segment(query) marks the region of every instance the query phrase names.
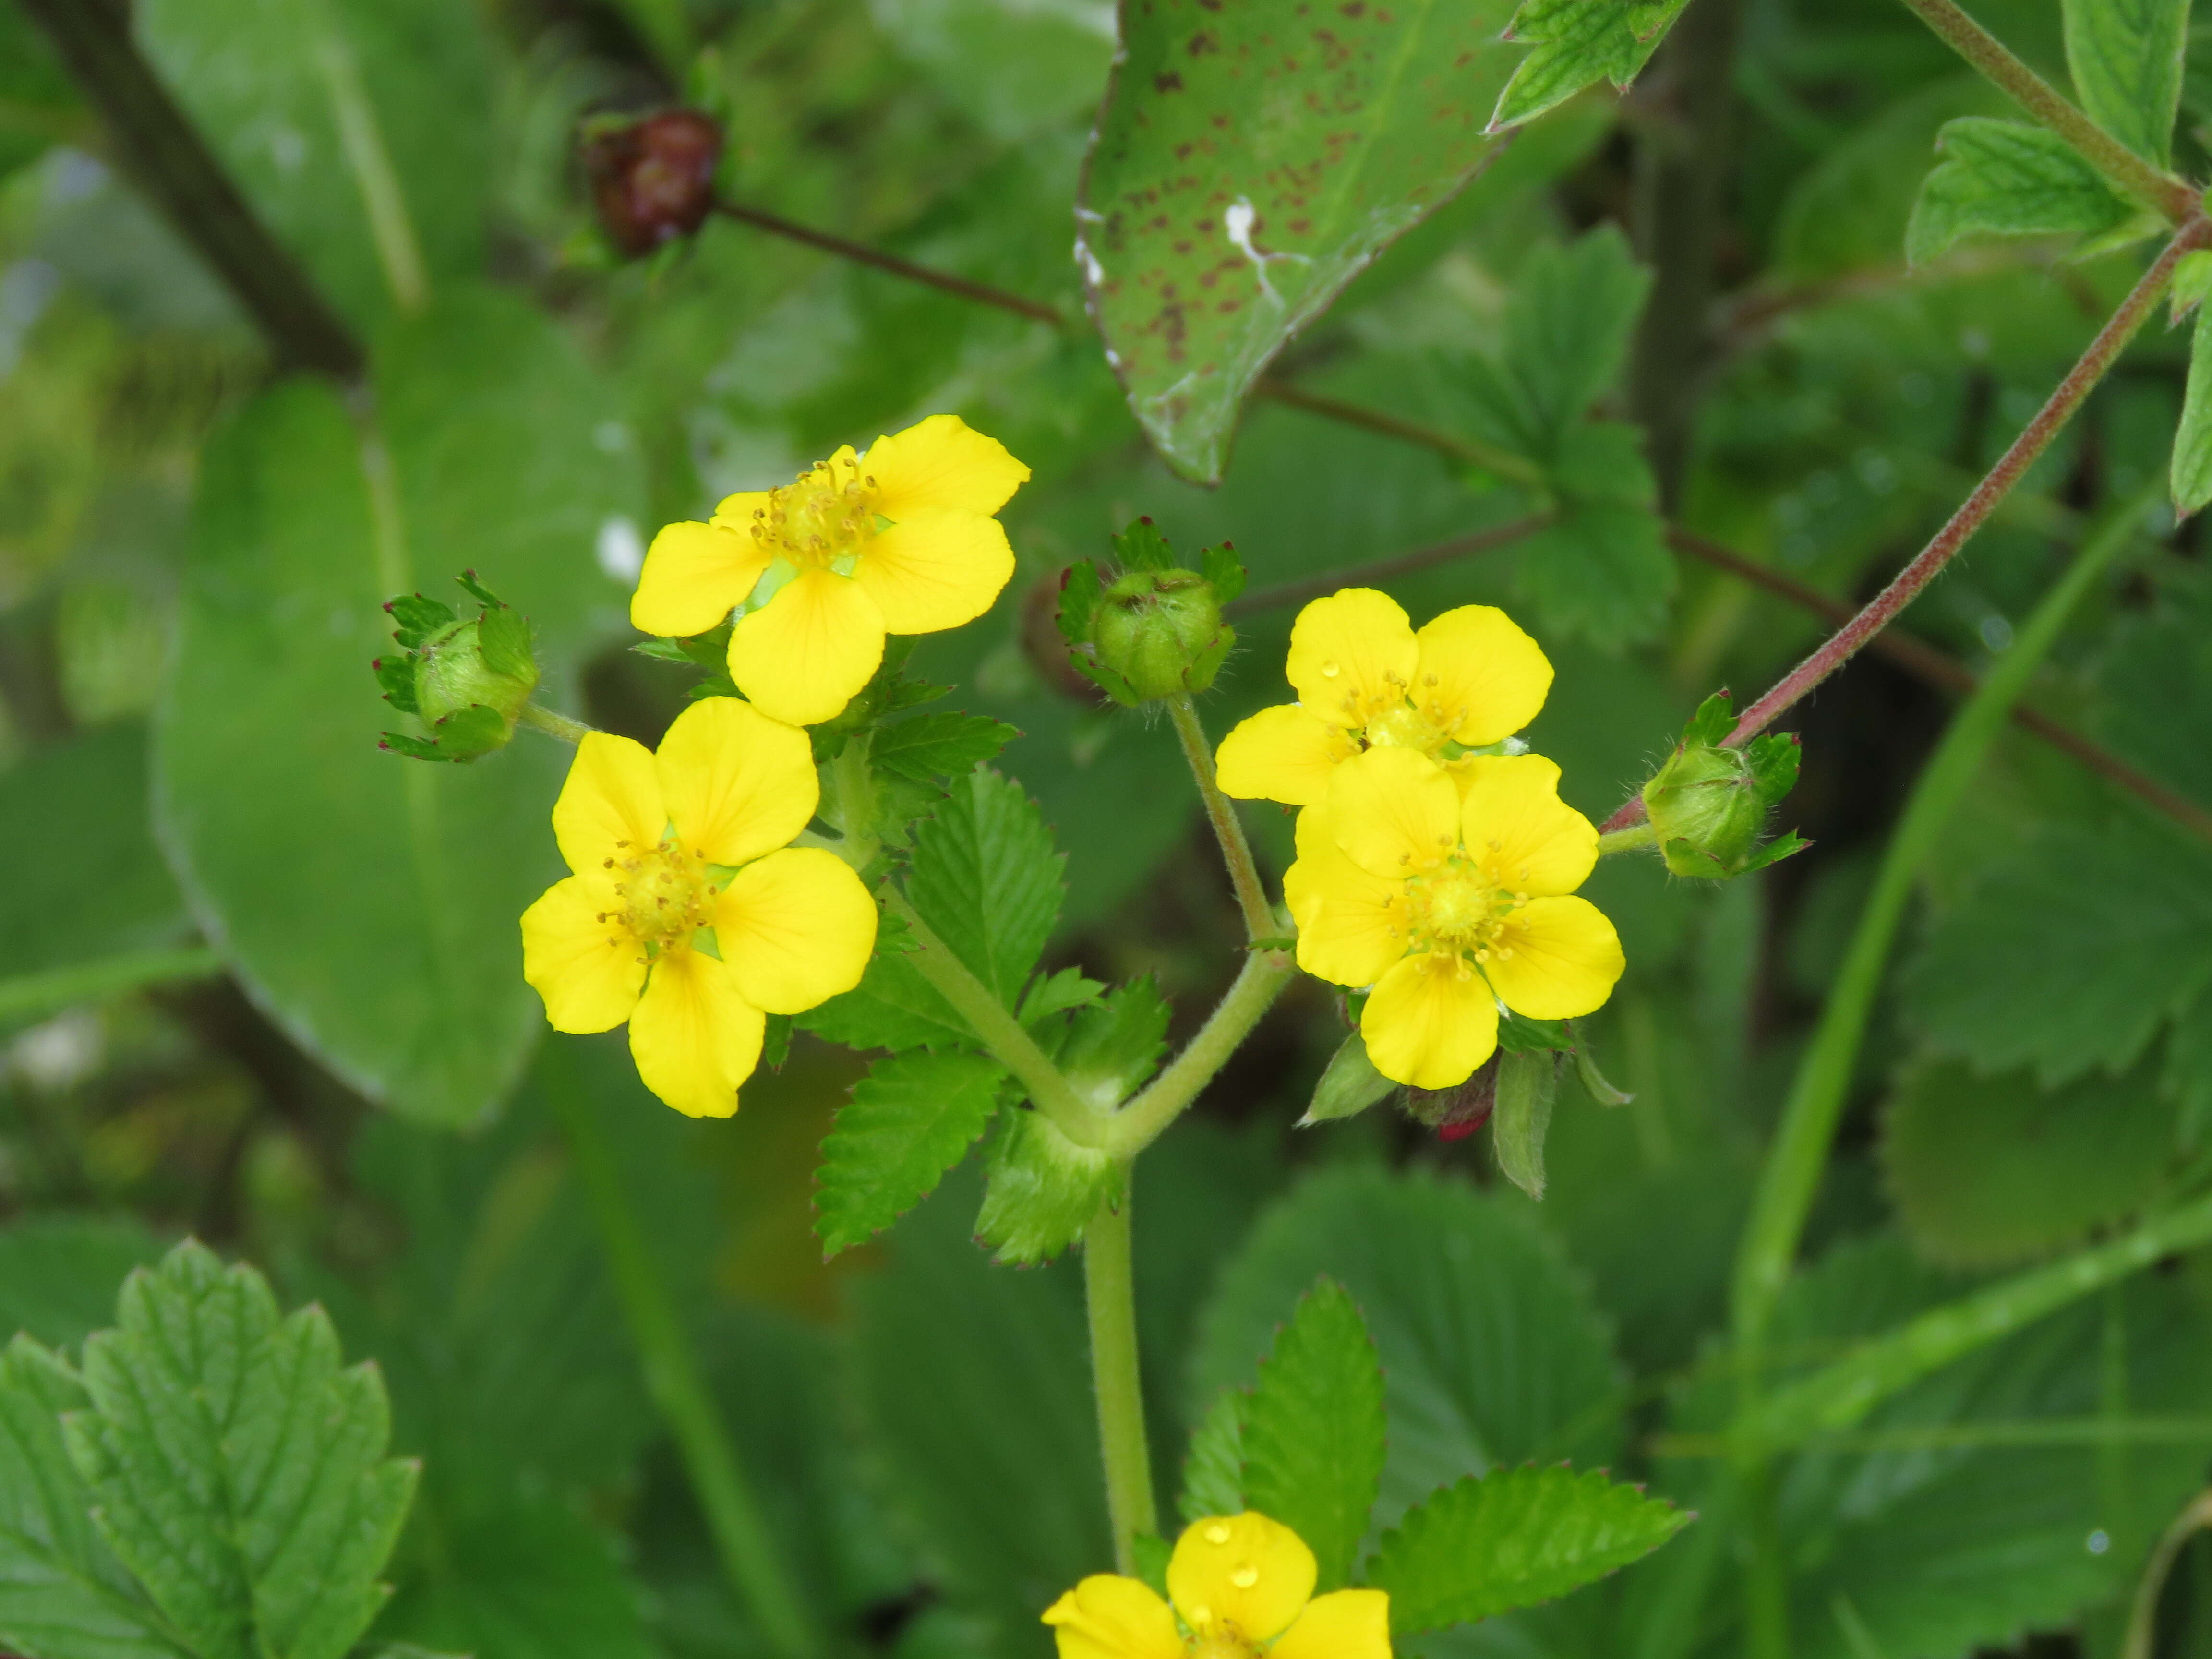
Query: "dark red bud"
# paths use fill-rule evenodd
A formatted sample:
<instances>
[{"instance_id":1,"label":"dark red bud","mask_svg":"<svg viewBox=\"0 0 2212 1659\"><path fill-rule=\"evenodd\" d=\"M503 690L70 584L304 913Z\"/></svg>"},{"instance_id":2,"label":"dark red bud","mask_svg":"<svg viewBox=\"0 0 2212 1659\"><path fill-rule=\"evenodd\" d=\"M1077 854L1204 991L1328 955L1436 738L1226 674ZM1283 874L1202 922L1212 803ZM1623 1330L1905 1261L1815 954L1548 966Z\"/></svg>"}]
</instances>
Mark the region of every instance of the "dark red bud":
<instances>
[{"instance_id":1,"label":"dark red bud","mask_svg":"<svg viewBox=\"0 0 2212 1659\"><path fill-rule=\"evenodd\" d=\"M1437 1133L1439 1141L1454 1142L1473 1136L1480 1129L1486 1120L1486 1114L1485 1118L1473 1119L1445 1123L1438 1127Z\"/></svg>"},{"instance_id":2,"label":"dark red bud","mask_svg":"<svg viewBox=\"0 0 2212 1659\"><path fill-rule=\"evenodd\" d=\"M593 135L584 146L583 157L602 225L620 251L630 257L641 256L670 241L695 234L713 207L713 178L724 139L720 125L696 111L671 110Z\"/></svg>"}]
</instances>

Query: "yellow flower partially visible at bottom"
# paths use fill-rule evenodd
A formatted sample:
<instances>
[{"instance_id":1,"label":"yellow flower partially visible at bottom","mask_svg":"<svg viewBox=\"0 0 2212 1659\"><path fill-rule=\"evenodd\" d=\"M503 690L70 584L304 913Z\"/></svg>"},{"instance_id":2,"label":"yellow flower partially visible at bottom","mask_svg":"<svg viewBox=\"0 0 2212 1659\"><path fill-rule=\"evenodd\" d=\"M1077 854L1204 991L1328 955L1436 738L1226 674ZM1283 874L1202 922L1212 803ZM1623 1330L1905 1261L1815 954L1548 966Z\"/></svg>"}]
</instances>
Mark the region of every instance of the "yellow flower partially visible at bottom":
<instances>
[{"instance_id":1,"label":"yellow flower partially visible at bottom","mask_svg":"<svg viewBox=\"0 0 2212 1659\"><path fill-rule=\"evenodd\" d=\"M1285 897L1298 926L1297 961L1306 971L1343 986L1374 988L1361 1013L1361 1029L1375 1067L1392 1081L1434 1091L1463 1084L1497 1048L1498 1006L1547 1021L1588 1015L1606 1002L1626 963L1614 927L1594 905L1572 895L1598 860L1598 832L1557 797L1558 766L1540 756L1469 757L1458 781L1436 763L1407 749L1374 749L1345 762L1332 774L1322 802L1303 811L1297 828L1297 860L1285 876Z\"/></svg>"},{"instance_id":2,"label":"yellow flower partially visible at bottom","mask_svg":"<svg viewBox=\"0 0 2212 1659\"><path fill-rule=\"evenodd\" d=\"M785 487L728 496L708 521L672 524L655 535L630 606L632 624L655 635L687 636L707 632L745 604L728 645L728 665L736 687L768 714L797 726L833 720L878 669L887 634L917 635L956 628L987 612L1015 571L1014 554L995 515L1031 473L997 441L950 415L934 415L859 453L846 446Z\"/></svg>"},{"instance_id":3,"label":"yellow flower partially visible at bottom","mask_svg":"<svg viewBox=\"0 0 2212 1659\"><path fill-rule=\"evenodd\" d=\"M1373 1589L1346 1589L1315 1597L1318 1566L1311 1551L1292 1529L1256 1512L1200 1519L1182 1534L1167 1569L1170 1601L1138 1579L1113 1575L1087 1577L1043 1614L1043 1621L1054 1628L1060 1659L1249 1659L1264 1653L1271 1659L1390 1659L1387 1593Z\"/></svg>"},{"instance_id":4,"label":"yellow flower partially visible at bottom","mask_svg":"<svg viewBox=\"0 0 2212 1659\"><path fill-rule=\"evenodd\" d=\"M599 1032L629 1021L631 1050L643 1082L665 1103L692 1116L727 1117L737 1109L738 1088L758 1064L767 1013L797 1014L857 985L874 946L877 907L859 877L831 852L788 846L815 813L819 787L807 735L733 698L696 702L672 723L656 753L628 738L594 732L583 738L552 816L557 844L573 874L552 887L522 915L525 977L543 998L550 1023L562 1032Z\"/></svg>"}]
</instances>

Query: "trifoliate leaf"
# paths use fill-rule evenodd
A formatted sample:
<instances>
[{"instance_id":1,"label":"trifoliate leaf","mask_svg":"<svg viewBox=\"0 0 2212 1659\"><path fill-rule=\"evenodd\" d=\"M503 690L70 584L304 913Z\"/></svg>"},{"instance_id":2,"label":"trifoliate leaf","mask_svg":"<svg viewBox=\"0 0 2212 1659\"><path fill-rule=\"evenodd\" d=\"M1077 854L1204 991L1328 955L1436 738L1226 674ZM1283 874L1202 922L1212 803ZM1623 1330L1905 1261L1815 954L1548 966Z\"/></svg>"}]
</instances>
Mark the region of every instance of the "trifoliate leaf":
<instances>
[{"instance_id":1,"label":"trifoliate leaf","mask_svg":"<svg viewBox=\"0 0 2212 1659\"><path fill-rule=\"evenodd\" d=\"M1526 123L1601 78L1624 89L1640 71L1688 0L1524 0L1510 26L1509 39L1537 44L1503 92L1490 119L1492 131Z\"/></svg>"},{"instance_id":2,"label":"trifoliate leaf","mask_svg":"<svg viewBox=\"0 0 2212 1659\"><path fill-rule=\"evenodd\" d=\"M2102 1228L2135 1215L2155 1196L2174 1157L2176 1112L2172 1101L2160 1097L2154 1065L2146 1060L2120 1079L2092 1075L2047 1091L2024 1070L1983 1076L1954 1061L1931 1061L1911 1067L1888 1101L1881 1121L1881 1164L1892 1197L1915 1249L1933 1262L1962 1267L1999 1267L2027 1261L2089 1237Z\"/></svg>"},{"instance_id":3,"label":"trifoliate leaf","mask_svg":"<svg viewBox=\"0 0 2212 1659\"><path fill-rule=\"evenodd\" d=\"M994 1060L977 1053L905 1054L877 1062L838 1112L822 1147L823 1162L817 1175L815 1230L830 1256L879 1233L926 1196L982 1133L997 1105L1005 1073Z\"/></svg>"},{"instance_id":4,"label":"trifoliate leaf","mask_svg":"<svg viewBox=\"0 0 2212 1659\"><path fill-rule=\"evenodd\" d=\"M1306 1296L1278 1337L1243 1413L1243 1488L1249 1506L1291 1527L1315 1552L1323 1592L1350 1582L1379 1487L1386 1455L1383 1382L1372 1340L1352 1296L1333 1280L1323 1277Z\"/></svg>"},{"instance_id":5,"label":"trifoliate leaf","mask_svg":"<svg viewBox=\"0 0 2212 1659\"><path fill-rule=\"evenodd\" d=\"M1009 1007L1013 1006L1057 920L1063 893L1064 856L1056 852L1040 811L1018 784L987 769L955 781L935 814L915 827L908 894L915 908L952 951Z\"/></svg>"},{"instance_id":6,"label":"trifoliate leaf","mask_svg":"<svg viewBox=\"0 0 2212 1659\"><path fill-rule=\"evenodd\" d=\"M96 1499L66 1455L62 1432L62 1413L82 1410L88 1403L82 1380L59 1356L21 1334L0 1352L0 1646L27 1659L183 1659L185 1651L167 1632L162 1616L102 1540L90 1517Z\"/></svg>"},{"instance_id":7,"label":"trifoliate leaf","mask_svg":"<svg viewBox=\"0 0 2212 1659\"><path fill-rule=\"evenodd\" d=\"M385 1457L390 1427L383 1383L373 1366L344 1368L328 1316L313 1305L282 1318L265 1279L242 1264L226 1270L210 1251L187 1241L152 1272L137 1272L124 1284L117 1328L88 1340L82 1376L91 1407L68 1418L64 1433L70 1460L95 1498L94 1521L109 1547L142 1583L170 1625L202 1659L342 1659L382 1604L387 1590L375 1581L394 1544L415 1486L415 1466Z\"/></svg>"},{"instance_id":8,"label":"trifoliate leaf","mask_svg":"<svg viewBox=\"0 0 2212 1659\"><path fill-rule=\"evenodd\" d=\"M1916 203L1905 240L1907 261L1917 265L1937 258L1968 235L2101 234L2133 219L2138 210L2106 183L2101 174L2067 142L2045 127L1982 117L1962 117L1944 125L1937 143L1944 159L1929 173Z\"/></svg>"},{"instance_id":9,"label":"trifoliate leaf","mask_svg":"<svg viewBox=\"0 0 2212 1659\"><path fill-rule=\"evenodd\" d=\"M869 758L876 766L896 777L923 782L938 778L957 778L992 758L1019 733L1013 727L988 718L953 712L940 712L915 716L880 728L873 734Z\"/></svg>"},{"instance_id":10,"label":"trifoliate leaf","mask_svg":"<svg viewBox=\"0 0 2212 1659\"><path fill-rule=\"evenodd\" d=\"M1193 1432L1182 1469L1182 1486L1177 1509L1186 1525L1209 1516L1235 1516L1248 1508L1243 1486L1243 1424L1250 1397L1247 1390L1234 1387L1220 1389Z\"/></svg>"},{"instance_id":11,"label":"trifoliate leaf","mask_svg":"<svg viewBox=\"0 0 2212 1659\"><path fill-rule=\"evenodd\" d=\"M1390 1595L1389 1616L1394 1638L1446 1628L1555 1598L1642 1559L1672 1537L1695 1517L1631 1486L1613 1483L1601 1472L1523 1466L1463 1480L1435 1493L1382 1539L1368 1581Z\"/></svg>"}]
</instances>

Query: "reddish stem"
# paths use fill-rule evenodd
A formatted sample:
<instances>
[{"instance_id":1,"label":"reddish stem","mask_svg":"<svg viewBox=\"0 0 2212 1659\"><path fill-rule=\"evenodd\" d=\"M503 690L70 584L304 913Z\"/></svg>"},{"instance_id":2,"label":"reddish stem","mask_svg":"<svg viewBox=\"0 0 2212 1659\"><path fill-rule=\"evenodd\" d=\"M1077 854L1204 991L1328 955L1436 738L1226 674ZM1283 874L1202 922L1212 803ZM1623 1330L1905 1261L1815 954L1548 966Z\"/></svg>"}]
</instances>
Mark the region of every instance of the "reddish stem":
<instances>
[{"instance_id":1,"label":"reddish stem","mask_svg":"<svg viewBox=\"0 0 2212 1659\"><path fill-rule=\"evenodd\" d=\"M2005 453L1918 556L1854 617L1742 713L1726 743L1737 747L1765 729L1868 644L1936 578L2048 447L2156 307L2180 258L2212 241L2212 221L2194 217L2177 234ZM1632 797L1601 827L1606 833L1630 826L1645 816L1640 795Z\"/></svg>"}]
</instances>

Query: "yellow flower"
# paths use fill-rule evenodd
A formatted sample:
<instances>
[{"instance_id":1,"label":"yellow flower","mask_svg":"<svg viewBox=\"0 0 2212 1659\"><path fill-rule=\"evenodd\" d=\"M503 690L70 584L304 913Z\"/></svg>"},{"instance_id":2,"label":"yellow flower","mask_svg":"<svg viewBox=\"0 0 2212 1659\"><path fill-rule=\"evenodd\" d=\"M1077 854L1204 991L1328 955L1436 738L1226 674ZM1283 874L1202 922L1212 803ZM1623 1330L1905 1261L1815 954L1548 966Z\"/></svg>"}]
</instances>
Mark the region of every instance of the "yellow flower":
<instances>
[{"instance_id":1,"label":"yellow flower","mask_svg":"<svg viewBox=\"0 0 2212 1659\"><path fill-rule=\"evenodd\" d=\"M1234 727L1218 749L1218 782L1226 794L1306 807L1320 801L1335 766L1370 747L1405 747L1459 768L1451 748L1484 748L1527 726L1542 708L1553 671L1536 642L1497 608L1474 605L1446 611L1416 632L1401 605L1377 590L1352 587L1306 605L1293 627L1285 672L1300 701L1262 710Z\"/></svg>"},{"instance_id":2,"label":"yellow flower","mask_svg":"<svg viewBox=\"0 0 2212 1659\"><path fill-rule=\"evenodd\" d=\"M631 1050L643 1082L665 1103L692 1116L729 1116L762 1049L765 1013L799 1013L857 984L874 945L875 903L854 872L829 851L787 846L814 815L819 790L807 735L731 697L696 702L672 725L656 753L628 738L594 732L583 738L551 819L570 876L552 887L522 915L525 979L539 992L555 1030L599 1032L629 1021Z\"/></svg>"},{"instance_id":3,"label":"yellow flower","mask_svg":"<svg viewBox=\"0 0 2212 1659\"><path fill-rule=\"evenodd\" d=\"M1250 1511L1237 1516L1201 1518L1182 1532L1166 1572L1172 1605L1140 1580L1112 1575L1091 1576L1066 1594L1042 1616L1054 1630L1060 1659L1246 1659L1264 1652L1272 1659L1390 1659L1387 1594L1376 1589L1347 1589L1313 1597L1318 1569L1313 1553L1295 1532L1264 1516Z\"/></svg>"},{"instance_id":4,"label":"yellow flower","mask_svg":"<svg viewBox=\"0 0 2212 1659\"><path fill-rule=\"evenodd\" d=\"M1599 854L1595 828L1557 798L1559 768L1540 756L1469 757L1457 782L1433 761L1407 749L1371 749L1334 769L1322 802L1299 815L1297 861L1285 877L1285 896L1298 925L1297 960L1309 973L1347 987L1373 986L1360 1020L1370 1059L1386 1078L1428 1090L1463 1083L1497 1048L1498 1003L1521 1015L1548 1020L1587 1015L1604 1003L1626 965L1615 930L1601 911L1571 894L1588 877Z\"/></svg>"},{"instance_id":5,"label":"yellow flower","mask_svg":"<svg viewBox=\"0 0 2212 1659\"><path fill-rule=\"evenodd\" d=\"M635 628L667 637L702 634L744 605L729 644L729 670L738 690L767 714L796 726L832 720L877 671L886 634L915 635L953 629L985 613L1012 575L1015 557L995 514L1030 473L1001 446L950 415L938 415L878 442L861 456L848 446L781 489L729 495L708 521L672 524L659 532L648 551L629 614Z\"/></svg>"}]
</instances>

